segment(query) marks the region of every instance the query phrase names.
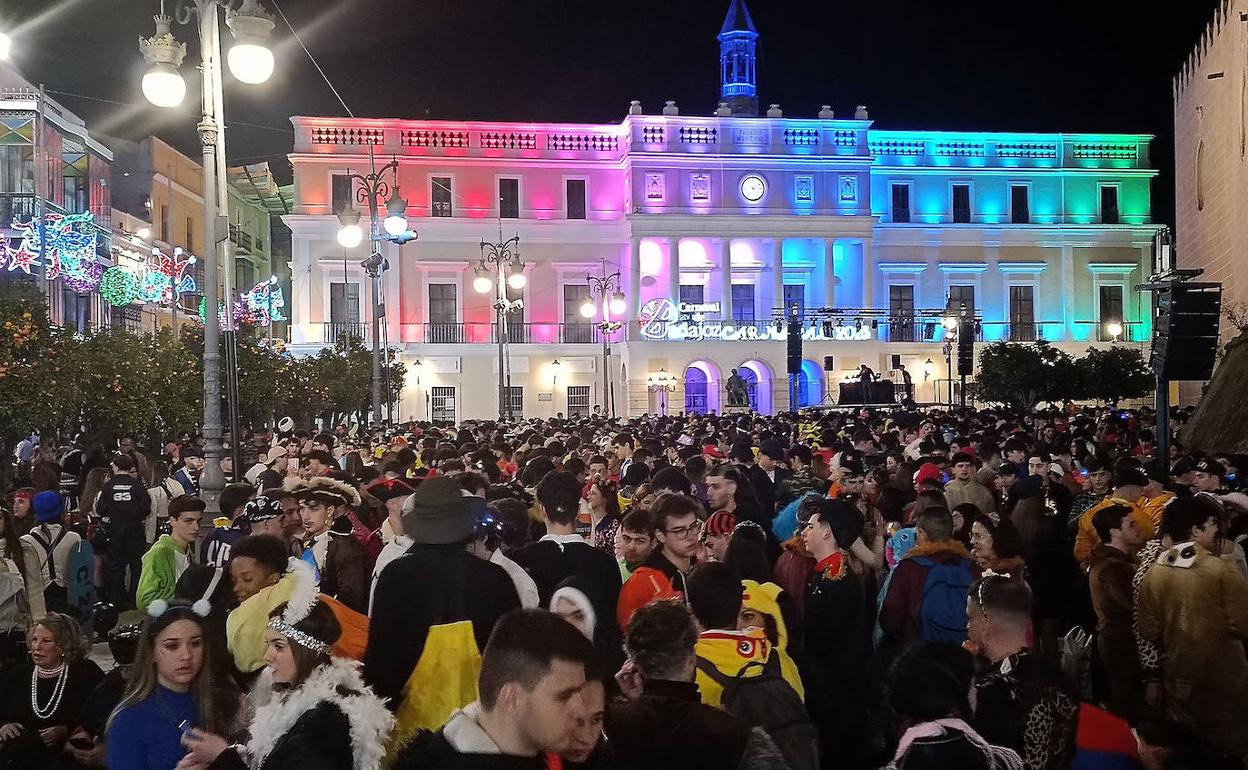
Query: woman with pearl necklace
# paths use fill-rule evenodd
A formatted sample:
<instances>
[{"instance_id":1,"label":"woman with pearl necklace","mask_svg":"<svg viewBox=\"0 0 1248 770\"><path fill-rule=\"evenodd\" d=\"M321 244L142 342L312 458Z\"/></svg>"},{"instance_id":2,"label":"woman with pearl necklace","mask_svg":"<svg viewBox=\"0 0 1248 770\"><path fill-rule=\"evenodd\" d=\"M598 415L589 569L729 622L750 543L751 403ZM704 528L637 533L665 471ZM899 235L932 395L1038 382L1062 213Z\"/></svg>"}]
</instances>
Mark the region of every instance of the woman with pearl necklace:
<instances>
[{"instance_id":1,"label":"woman with pearl necklace","mask_svg":"<svg viewBox=\"0 0 1248 770\"><path fill-rule=\"evenodd\" d=\"M28 638L32 662L15 666L0 681L0 766L20 766L34 769L52 766L63 751L65 743L85 700L103 677L102 669L85 657L86 644L79 626L72 618L60 613L51 613L31 626Z\"/></svg>"}]
</instances>

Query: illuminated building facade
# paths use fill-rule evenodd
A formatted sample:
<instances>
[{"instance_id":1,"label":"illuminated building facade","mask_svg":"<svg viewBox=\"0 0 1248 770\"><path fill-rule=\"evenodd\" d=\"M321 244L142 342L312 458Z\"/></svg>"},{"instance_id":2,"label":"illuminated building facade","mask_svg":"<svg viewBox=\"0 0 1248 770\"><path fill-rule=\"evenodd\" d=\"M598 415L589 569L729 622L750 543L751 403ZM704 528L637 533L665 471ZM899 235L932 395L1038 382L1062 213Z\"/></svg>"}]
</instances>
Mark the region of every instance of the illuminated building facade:
<instances>
[{"instance_id":1,"label":"illuminated building facade","mask_svg":"<svg viewBox=\"0 0 1248 770\"><path fill-rule=\"evenodd\" d=\"M682 116L671 102L658 114L646 114L636 101L619 124L548 124L295 117L293 235L292 350L313 353L346 333L368 338L372 310L362 261L368 243L348 253L336 243L336 211L358 203L345 172L367 172L370 145L381 163L398 158L400 185L418 241L382 248L390 268L384 275L385 335L410 368L400 419L463 419L498 415L493 295L472 290L482 241L518 236L527 276L523 308L511 317L512 398L522 416L582 413L612 400L619 414L719 410L732 368L747 379L754 408L765 413L815 404L862 363L887 376L900 364L911 372L919 401L945 400L949 393L940 314L951 304L974 308L980 341L1045 339L1076 354L1095 344L1144 342L1150 335L1148 302L1132 288L1152 271L1155 232L1150 205L1150 136L1131 134L1030 134L875 130L863 107L847 120L823 108L816 118L785 117L776 105L752 117L756 34L743 3L734 0L720 36L723 83L715 116ZM614 336L604 389L599 331L578 312L588 293L586 275L599 275L605 261L607 273L620 272L628 307L625 328ZM775 319L796 304L806 337L795 405L790 399L784 334ZM661 371L677 381L671 394L647 386Z\"/></svg>"}]
</instances>

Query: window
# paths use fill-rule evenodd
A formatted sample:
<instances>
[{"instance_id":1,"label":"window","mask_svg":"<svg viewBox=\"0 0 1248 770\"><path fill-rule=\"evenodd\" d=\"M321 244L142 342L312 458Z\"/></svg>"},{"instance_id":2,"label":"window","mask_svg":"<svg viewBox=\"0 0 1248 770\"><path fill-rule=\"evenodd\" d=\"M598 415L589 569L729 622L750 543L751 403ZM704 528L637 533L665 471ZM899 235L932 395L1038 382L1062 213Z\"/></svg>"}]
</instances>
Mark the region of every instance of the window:
<instances>
[{"instance_id":1,"label":"window","mask_svg":"<svg viewBox=\"0 0 1248 770\"><path fill-rule=\"evenodd\" d=\"M566 398L568 415L570 418L587 417L591 414L591 401L590 386L586 385L579 386L568 386Z\"/></svg>"},{"instance_id":2,"label":"window","mask_svg":"<svg viewBox=\"0 0 1248 770\"><path fill-rule=\"evenodd\" d=\"M192 217L187 217L185 223L185 248L192 251L195 251L194 244L194 221Z\"/></svg>"},{"instance_id":3,"label":"window","mask_svg":"<svg viewBox=\"0 0 1248 770\"><path fill-rule=\"evenodd\" d=\"M909 223L911 220L910 205L910 185L895 183L891 185L891 201L892 221L896 223Z\"/></svg>"},{"instance_id":4,"label":"window","mask_svg":"<svg viewBox=\"0 0 1248 770\"><path fill-rule=\"evenodd\" d=\"M1029 285L1009 287L1009 341L1029 342L1037 340L1037 333L1034 312L1034 287Z\"/></svg>"},{"instance_id":5,"label":"window","mask_svg":"<svg viewBox=\"0 0 1248 770\"><path fill-rule=\"evenodd\" d=\"M434 176L431 180L431 216L438 217L453 217L452 192L452 181L450 177Z\"/></svg>"},{"instance_id":6,"label":"window","mask_svg":"<svg viewBox=\"0 0 1248 770\"><path fill-rule=\"evenodd\" d=\"M429 284L429 322L435 324L457 324L457 286L453 284L440 283L438 284Z\"/></svg>"},{"instance_id":7,"label":"window","mask_svg":"<svg viewBox=\"0 0 1248 770\"><path fill-rule=\"evenodd\" d=\"M510 386L506 388L506 408L511 418L519 418L523 416L524 399L522 386Z\"/></svg>"},{"instance_id":8,"label":"window","mask_svg":"<svg viewBox=\"0 0 1248 770\"><path fill-rule=\"evenodd\" d=\"M33 146L29 144L7 144L0 146L0 190L7 192L13 192L34 193L34 167ZM24 125L31 126L28 120Z\"/></svg>"},{"instance_id":9,"label":"window","mask_svg":"<svg viewBox=\"0 0 1248 770\"><path fill-rule=\"evenodd\" d=\"M431 390L430 398L431 418L433 422L452 423L456 422L456 398L454 386L433 386Z\"/></svg>"},{"instance_id":10,"label":"window","mask_svg":"<svg viewBox=\"0 0 1248 770\"><path fill-rule=\"evenodd\" d=\"M330 323L356 323L360 322L359 283L330 283Z\"/></svg>"},{"instance_id":11,"label":"window","mask_svg":"<svg viewBox=\"0 0 1248 770\"><path fill-rule=\"evenodd\" d=\"M346 208L354 206L353 189L353 178L347 174L332 174L331 179L331 202L332 212L336 213Z\"/></svg>"},{"instance_id":12,"label":"window","mask_svg":"<svg viewBox=\"0 0 1248 770\"><path fill-rule=\"evenodd\" d=\"M1029 196L1030 189L1027 185L1019 184L1010 185L1011 223L1016 224L1030 224Z\"/></svg>"},{"instance_id":13,"label":"window","mask_svg":"<svg viewBox=\"0 0 1248 770\"><path fill-rule=\"evenodd\" d=\"M799 319L804 318L805 298L805 284L797 284L793 285L783 285L784 316L787 318L791 313L795 304L797 307L797 314Z\"/></svg>"},{"instance_id":14,"label":"window","mask_svg":"<svg viewBox=\"0 0 1248 770\"><path fill-rule=\"evenodd\" d=\"M80 142L64 139L62 146L62 195L61 202L65 209L72 213L88 211L90 202L89 185L89 157L86 153L85 148Z\"/></svg>"},{"instance_id":15,"label":"window","mask_svg":"<svg viewBox=\"0 0 1248 770\"><path fill-rule=\"evenodd\" d=\"M1110 341L1125 334L1123 286L1119 285L1101 285L1099 290L1098 341ZM1118 335L1112 335L1106 327L1111 323L1117 323L1124 327L1123 332Z\"/></svg>"},{"instance_id":16,"label":"window","mask_svg":"<svg viewBox=\"0 0 1248 770\"><path fill-rule=\"evenodd\" d=\"M950 285L948 291L948 302L951 309L957 311L963 308L969 311L973 311L975 307L975 285Z\"/></svg>"},{"instance_id":17,"label":"window","mask_svg":"<svg viewBox=\"0 0 1248 770\"><path fill-rule=\"evenodd\" d=\"M593 321L582 316L580 309L591 297L588 285L568 284L563 286L563 332L562 341L566 343L589 343L595 340L594 332L595 328Z\"/></svg>"},{"instance_id":18,"label":"window","mask_svg":"<svg viewBox=\"0 0 1248 770\"><path fill-rule=\"evenodd\" d=\"M704 286L700 284L682 284L679 288L679 301L681 305L686 304L699 305L704 303Z\"/></svg>"},{"instance_id":19,"label":"window","mask_svg":"<svg viewBox=\"0 0 1248 770\"><path fill-rule=\"evenodd\" d=\"M500 178L498 182L499 194L499 218L519 218L519 180L514 178Z\"/></svg>"},{"instance_id":20,"label":"window","mask_svg":"<svg viewBox=\"0 0 1248 770\"><path fill-rule=\"evenodd\" d=\"M970 184L954 184L952 187L952 210L954 223L971 223L971 211L970 188Z\"/></svg>"},{"instance_id":21,"label":"window","mask_svg":"<svg viewBox=\"0 0 1248 770\"><path fill-rule=\"evenodd\" d=\"M732 284L731 289L732 311L732 320L739 324L753 324L755 317L755 286L751 284Z\"/></svg>"},{"instance_id":22,"label":"window","mask_svg":"<svg viewBox=\"0 0 1248 770\"><path fill-rule=\"evenodd\" d=\"M566 210L568 219L586 219L586 181L582 179L568 179L566 183Z\"/></svg>"},{"instance_id":23,"label":"window","mask_svg":"<svg viewBox=\"0 0 1248 770\"><path fill-rule=\"evenodd\" d=\"M1100 189L1101 220L1103 224L1120 224L1119 198L1119 188L1114 185L1103 185Z\"/></svg>"},{"instance_id":24,"label":"window","mask_svg":"<svg viewBox=\"0 0 1248 770\"><path fill-rule=\"evenodd\" d=\"M895 284L889 286L889 341L915 342L914 313L915 315L914 286L906 284Z\"/></svg>"}]
</instances>

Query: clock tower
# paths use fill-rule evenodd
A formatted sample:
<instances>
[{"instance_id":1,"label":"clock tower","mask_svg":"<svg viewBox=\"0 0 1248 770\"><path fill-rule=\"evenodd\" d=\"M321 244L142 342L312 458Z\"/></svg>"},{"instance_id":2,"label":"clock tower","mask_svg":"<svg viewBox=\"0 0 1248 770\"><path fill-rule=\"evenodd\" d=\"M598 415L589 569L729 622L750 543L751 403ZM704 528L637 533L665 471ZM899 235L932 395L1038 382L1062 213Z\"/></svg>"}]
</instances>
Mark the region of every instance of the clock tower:
<instances>
[{"instance_id":1,"label":"clock tower","mask_svg":"<svg viewBox=\"0 0 1248 770\"><path fill-rule=\"evenodd\" d=\"M756 117L758 113L758 100L756 92L756 53L758 34L744 0L730 0L730 5L725 19L717 38L720 44L721 90L720 101L728 104L734 116Z\"/></svg>"}]
</instances>

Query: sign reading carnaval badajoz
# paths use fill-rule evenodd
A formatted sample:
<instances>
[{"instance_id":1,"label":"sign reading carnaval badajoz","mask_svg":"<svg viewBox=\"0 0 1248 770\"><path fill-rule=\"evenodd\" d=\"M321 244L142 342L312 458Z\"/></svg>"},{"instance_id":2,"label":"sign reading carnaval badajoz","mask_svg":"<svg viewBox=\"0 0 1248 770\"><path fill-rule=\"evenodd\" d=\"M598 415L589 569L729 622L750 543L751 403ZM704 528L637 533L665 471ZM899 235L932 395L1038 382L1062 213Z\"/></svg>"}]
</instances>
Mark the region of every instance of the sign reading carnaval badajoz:
<instances>
[{"instance_id":1,"label":"sign reading carnaval badajoz","mask_svg":"<svg viewBox=\"0 0 1248 770\"><path fill-rule=\"evenodd\" d=\"M764 322L741 324L705 319L704 314L720 314L720 304L716 302L699 304L682 303L678 306L666 297L648 300L641 308L638 314L640 333L645 339L675 341L723 341L786 340L787 332L783 329L777 330L774 324ZM808 341L859 341L872 339L870 326L844 325L832 327L832 336L825 335L822 323L803 328L802 337Z\"/></svg>"}]
</instances>

